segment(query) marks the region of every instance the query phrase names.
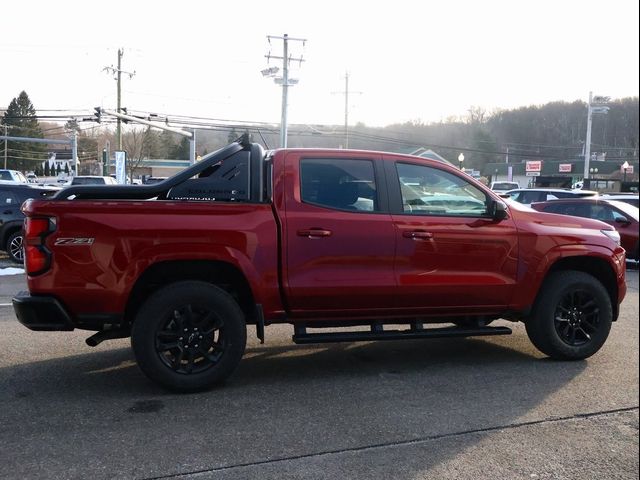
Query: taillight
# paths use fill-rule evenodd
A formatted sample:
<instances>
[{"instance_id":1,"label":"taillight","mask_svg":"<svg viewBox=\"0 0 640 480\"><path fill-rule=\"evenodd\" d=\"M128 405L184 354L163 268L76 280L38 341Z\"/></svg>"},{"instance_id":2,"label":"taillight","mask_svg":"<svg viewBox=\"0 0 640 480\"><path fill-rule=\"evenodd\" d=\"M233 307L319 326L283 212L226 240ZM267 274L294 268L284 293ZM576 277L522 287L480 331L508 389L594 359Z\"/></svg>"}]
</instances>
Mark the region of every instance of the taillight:
<instances>
[{"instance_id":1,"label":"taillight","mask_svg":"<svg viewBox=\"0 0 640 480\"><path fill-rule=\"evenodd\" d=\"M32 276L42 274L49 268L51 261L51 254L44 244L45 237L52 233L55 228L55 222L53 218L33 217L29 217L25 218L24 231L25 267L28 275Z\"/></svg>"}]
</instances>

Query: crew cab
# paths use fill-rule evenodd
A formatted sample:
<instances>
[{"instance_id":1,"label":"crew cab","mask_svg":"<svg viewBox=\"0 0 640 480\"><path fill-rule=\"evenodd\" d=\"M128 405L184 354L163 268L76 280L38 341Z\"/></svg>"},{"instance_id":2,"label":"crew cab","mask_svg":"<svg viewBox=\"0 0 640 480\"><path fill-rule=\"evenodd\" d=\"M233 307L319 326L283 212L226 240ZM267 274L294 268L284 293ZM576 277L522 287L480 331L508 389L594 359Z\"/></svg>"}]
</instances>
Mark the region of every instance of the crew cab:
<instances>
[{"instance_id":1,"label":"crew cab","mask_svg":"<svg viewBox=\"0 0 640 480\"><path fill-rule=\"evenodd\" d=\"M625 294L625 253L612 226L595 220L541 213L516 204L507 205L490 189L451 166L423 158L382 152L321 149L283 149L267 151L243 137L172 177L150 186L69 186L48 200L30 200L23 205L28 289L12 299L18 321L35 331L95 330L86 342L93 347L105 339L129 337L140 369L158 384L175 391L199 391L223 381L234 371L244 353L248 325L255 325L257 336L264 342L266 325L281 323L293 324L295 343L504 335L512 332L507 326L489 326L493 320L523 321L532 343L547 356L571 360L588 358L602 348Z\"/></svg>"}]
</instances>

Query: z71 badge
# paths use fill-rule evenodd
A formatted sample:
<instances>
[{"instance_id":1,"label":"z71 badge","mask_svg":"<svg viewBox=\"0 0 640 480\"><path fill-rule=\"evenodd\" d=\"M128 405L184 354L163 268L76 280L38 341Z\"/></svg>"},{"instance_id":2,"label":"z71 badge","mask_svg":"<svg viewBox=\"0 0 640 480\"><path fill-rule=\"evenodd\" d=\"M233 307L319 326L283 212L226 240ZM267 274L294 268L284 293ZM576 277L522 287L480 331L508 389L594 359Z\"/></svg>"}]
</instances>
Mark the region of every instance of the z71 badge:
<instances>
[{"instance_id":1,"label":"z71 badge","mask_svg":"<svg viewBox=\"0 0 640 480\"><path fill-rule=\"evenodd\" d=\"M94 243L94 238L60 238L56 240L54 245L58 246L59 245L90 245Z\"/></svg>"}]
</instances>

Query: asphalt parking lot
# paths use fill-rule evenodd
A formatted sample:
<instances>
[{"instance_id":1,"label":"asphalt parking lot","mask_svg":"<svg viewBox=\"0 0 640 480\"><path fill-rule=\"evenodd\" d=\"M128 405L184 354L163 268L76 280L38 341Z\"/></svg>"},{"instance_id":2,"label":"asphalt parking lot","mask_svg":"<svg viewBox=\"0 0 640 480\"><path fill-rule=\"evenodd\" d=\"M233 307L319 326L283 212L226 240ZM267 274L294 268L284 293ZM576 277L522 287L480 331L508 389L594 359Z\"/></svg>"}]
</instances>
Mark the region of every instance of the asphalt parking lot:
<instances>
[{"instance_id":1,"label":"asphalt parking lot","mask_svg":"<svg viewBox=\"0 0 640 480\"><path fill-rule=\"evenodd\" d=\"M153 384L137 369L127 340L108 341L93 349L84 345L88 332L31 332L18 324L8 303L11 295L24 287L24 275L0 276L0 423L0 478L250 479L281 478L428 479L432 478L565 479L638 479L638 269L628 265L628 295L605 348L586 362L558 362L545 359L529 342L522 326L516 324L513 335L506 337L300 346L291 343L291 327L267 327L265 346L252 339L238 371L227 384L210 392L188 395L168 394ZM0 258L0 269L9 265Z\"/></svg>"}]
</instances>

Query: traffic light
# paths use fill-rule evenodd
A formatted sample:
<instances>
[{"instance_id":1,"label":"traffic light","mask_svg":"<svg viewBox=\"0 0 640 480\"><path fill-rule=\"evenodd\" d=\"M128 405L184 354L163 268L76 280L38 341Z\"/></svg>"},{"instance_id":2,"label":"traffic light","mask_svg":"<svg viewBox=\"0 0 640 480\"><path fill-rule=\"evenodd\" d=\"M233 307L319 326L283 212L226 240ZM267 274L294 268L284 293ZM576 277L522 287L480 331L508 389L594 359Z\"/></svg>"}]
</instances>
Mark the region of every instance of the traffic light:
<instances>
[{"instance_id":1,"label":"traffic light","mask_svg":"<svg viewBox=\"0 0 640 480\"><path fill-rule=\"evenodd\" d=\"M101 118L102 112L101 107L94 107L95 113L95 115L97 123L101 123Z\"/></svg>"}]
</instances>

